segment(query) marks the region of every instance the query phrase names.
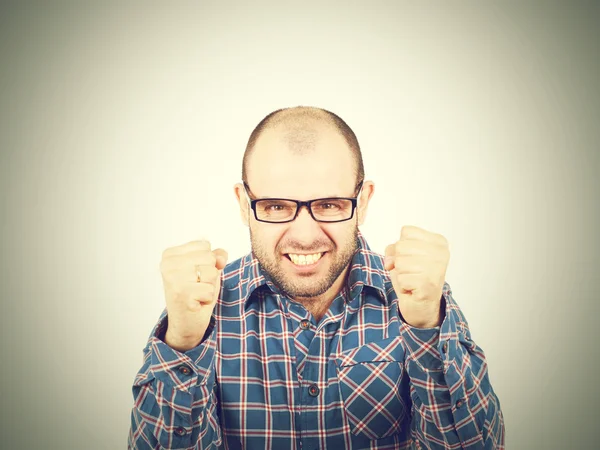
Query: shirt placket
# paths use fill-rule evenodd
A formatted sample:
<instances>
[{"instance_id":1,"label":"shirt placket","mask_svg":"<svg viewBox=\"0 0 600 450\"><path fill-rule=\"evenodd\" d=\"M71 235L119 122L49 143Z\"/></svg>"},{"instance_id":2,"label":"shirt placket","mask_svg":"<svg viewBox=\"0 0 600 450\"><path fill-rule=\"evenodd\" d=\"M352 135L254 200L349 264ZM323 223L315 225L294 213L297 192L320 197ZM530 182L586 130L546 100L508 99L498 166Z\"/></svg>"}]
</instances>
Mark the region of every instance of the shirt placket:
<instances>
[{"instance_id":1,"label":"shirt placket","mask_svg":"<svg viewBox=\"0 0 600 450\"><path fill-rule=\"evenodd\" d=\"M326 330L339 327L340 315L333 316L330 310L318 326L311 314L300 305L297 305L293 326L295 326L295 339L296 357L299 362L297 369L301 392L300 418L302 429L300 444L301 450L309 450L322 448L326 434L324 414L322 404L328 401L325 397L328 382L327 369L327 363L329 356L327 349L331 347L323 340L327 334ZM343 309L343 299L340 297L334 301L333 310Z\"/></svg>"}]
</instances>

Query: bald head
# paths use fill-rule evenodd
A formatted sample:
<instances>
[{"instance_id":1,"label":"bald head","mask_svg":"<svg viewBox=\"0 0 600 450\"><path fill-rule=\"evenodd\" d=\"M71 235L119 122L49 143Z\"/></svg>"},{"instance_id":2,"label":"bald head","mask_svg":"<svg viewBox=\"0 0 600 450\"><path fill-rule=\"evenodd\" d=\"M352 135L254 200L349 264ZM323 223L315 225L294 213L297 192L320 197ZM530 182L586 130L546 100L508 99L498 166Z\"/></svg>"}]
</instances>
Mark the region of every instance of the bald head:
<instances>
[{"instance_id":1,"label":"bald head","mask_svg":"<svg viewBox=\"0 0 600 450\"><path fill-rule=\"evenodd\" d=\"M279 109L266 116L256 127L251 134L247 144L243 159L242 170L242 180L247 183L251 157L257 145L260 145L260 137L269 132L277 133L285 144L283 151L289 151L299 155L314 151L323 134L332 131L344 138L354 162L356 181L364 179L364 169L360 147L357 139L354 133L346 123L337 115L329 111L319 108L298 106L298 107Z\"/></svg>"}]
</instances>

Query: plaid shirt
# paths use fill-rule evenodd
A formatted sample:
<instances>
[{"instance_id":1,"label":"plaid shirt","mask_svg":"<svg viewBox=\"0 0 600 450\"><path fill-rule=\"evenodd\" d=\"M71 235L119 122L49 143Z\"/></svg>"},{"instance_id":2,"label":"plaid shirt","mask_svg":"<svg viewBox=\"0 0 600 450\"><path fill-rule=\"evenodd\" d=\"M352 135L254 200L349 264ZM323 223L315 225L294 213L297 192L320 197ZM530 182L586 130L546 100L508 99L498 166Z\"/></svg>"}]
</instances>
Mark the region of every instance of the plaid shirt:
<instances>
[{"instance_id":1,"label":"plaid shirt","mask_svg":"<svg viewBox=\"0 0 600 450\"><path fill-rule=\"evenodd\" d=\"M334 300L324 317L318 323L302 305L284 296L262 270L257 260L250 254L227 265L222 274L222 288L207 335L200 345L184 353L172 349L163 342L168 318L164 310L144 349L144 362L133 384L134 404L128 441L129 449L331 449L504 449L504 422L499 401L491 386L484 352L471 338L467 322L454 299L449 285L445 282L442 299L445 304L445 318L439 328L416 329L403 322L399 314L397 298L381 256L372 252L360 233L359 249L353 257L346 287Z\"/></svg>"}]
</instances>

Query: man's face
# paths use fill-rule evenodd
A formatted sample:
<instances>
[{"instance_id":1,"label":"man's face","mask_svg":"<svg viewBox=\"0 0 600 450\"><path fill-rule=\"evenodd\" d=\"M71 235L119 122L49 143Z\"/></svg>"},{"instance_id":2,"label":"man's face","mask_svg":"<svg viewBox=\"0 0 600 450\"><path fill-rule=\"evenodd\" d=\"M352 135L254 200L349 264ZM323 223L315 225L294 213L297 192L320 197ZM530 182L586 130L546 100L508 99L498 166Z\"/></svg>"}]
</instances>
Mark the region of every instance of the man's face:
<instances>
[{"instance_id":1,"label":"man's face","mask_svg":"<svg viewBox=\"0 0 600 450\"><path fill-rule=\"evenodd\" d=\"M324 294L343 274L357 248L356 242L358 229L357 210L349 221L334 223L315 222L306 208L302 208L294 221L286 223L264 223L256 220L252 211L247 207L243 214L248 214L252 249L262 267L276 284L292 298L310 298ZM253 198L285 198L305 201L325 197L354 197L356 184L355 163L343 137L331 129L323 128L311 144L311 148L301 153L294 152L291 147L297 143L291 142L282 131L268 130L259 139L248 164L248 184ZM247 199L242 197L239 204L247 204ZM303 257L310 264L302 264Z\"/></svg>"}]
</instances>

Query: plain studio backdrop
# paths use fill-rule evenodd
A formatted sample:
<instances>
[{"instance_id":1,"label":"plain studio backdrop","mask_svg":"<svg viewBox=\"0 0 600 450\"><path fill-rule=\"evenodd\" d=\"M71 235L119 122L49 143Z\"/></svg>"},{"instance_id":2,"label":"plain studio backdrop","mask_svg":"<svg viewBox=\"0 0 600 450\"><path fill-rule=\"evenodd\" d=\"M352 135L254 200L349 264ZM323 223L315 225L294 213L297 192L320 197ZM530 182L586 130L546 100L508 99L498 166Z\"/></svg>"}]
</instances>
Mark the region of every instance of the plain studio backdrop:
<instances>
[{"instance_id":1,"label":"plain studio backdrop","mask_svg":"<svg viewBox=\"0 0 600 450\"><path fill-rule=\"evenodd\" d=\"M363 151L367 177L377 184L363 231L372 248L381 252L398 238L402 225L415 225L448 237L451 253L447 279L478 343L486 352L491 381L505 414L507 449L592 449L597 445L598 365L598 300L592 284L598 265L598 199L600 80L598 3L463 2L295 2L97 3L74 2L4 2L0 8L1 290L1 449L125 449L132 403L131 384L142 362L142 348L164 305L159 263L163 249L205 237L236 259L249 251L249 236L239 217L232 186L241 178L241 159L250 131L268 113L283 106L316 105L338 113L355 130Z\"/></svg>"}]
</instances>

